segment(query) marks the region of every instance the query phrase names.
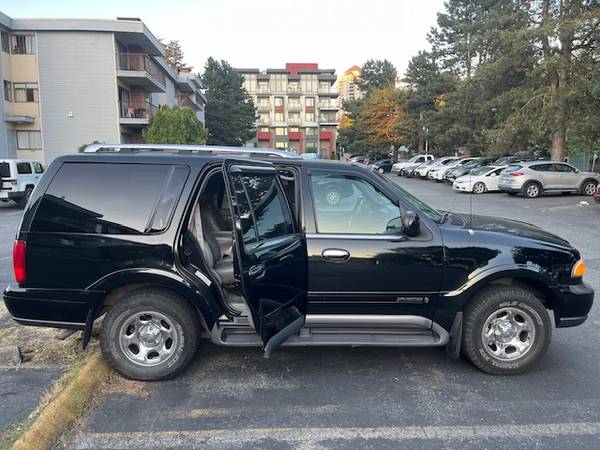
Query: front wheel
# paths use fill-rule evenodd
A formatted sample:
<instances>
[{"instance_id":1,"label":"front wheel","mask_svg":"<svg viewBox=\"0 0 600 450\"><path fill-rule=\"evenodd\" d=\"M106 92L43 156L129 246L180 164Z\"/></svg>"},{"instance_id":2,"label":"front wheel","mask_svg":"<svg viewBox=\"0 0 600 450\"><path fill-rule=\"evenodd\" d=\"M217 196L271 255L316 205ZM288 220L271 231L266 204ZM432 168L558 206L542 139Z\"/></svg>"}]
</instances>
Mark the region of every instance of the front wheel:
<instances>
[{"instance_id":1,"label":"front wheel","mask_svg":"<svg viewBox=\"0 0 600 450\"><path fill-rule=\"evenodd\" d=\"M127 378L146 381L172 378L188 365L197 351L201 329L198 314L186 300L168 290L156 288L137 290L109 309L103 322L100 339L101 348L103 355L110 366Z\"/></svg>"},{"instance_id":2,"label":"front wheel","mask_svg":"<svg viewBox=\"0 0 600 450\"><path fill-rule=\"evenodd\" d=\"M463 352L469 361L480 369L490 374L507 375L522 373L535 364L547 350L551 339L551 322L546 309L539 299L529 290L514 286L494 286L486 289L474 299L465 312L462 346Z\"/></svg>"},{"instance_id":3,"label":"front wheel","mask_svg":"<svg viewBox=\"0 0 600 450\"><path fill-rule=\"evenodd\" d=\"M482 182L478 182L473 186L472 191L473 193L478 194L482 194L486 192L486 187L484 183Z\"/></svg>"}]
</instances>

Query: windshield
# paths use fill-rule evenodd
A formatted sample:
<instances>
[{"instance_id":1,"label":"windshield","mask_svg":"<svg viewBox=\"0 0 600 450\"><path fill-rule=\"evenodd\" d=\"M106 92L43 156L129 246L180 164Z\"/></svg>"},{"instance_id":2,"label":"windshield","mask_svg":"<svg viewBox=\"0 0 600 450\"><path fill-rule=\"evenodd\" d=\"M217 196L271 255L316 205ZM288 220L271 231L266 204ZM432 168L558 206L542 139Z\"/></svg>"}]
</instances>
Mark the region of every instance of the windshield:
<instances>
[{"instance_id":1,"label":"windshield","mask_svg":"<svg viewBox=\"0 0 600 450\"><path fill-rule=\"evenodd\" d=\"M493 169L493 167L491 166L484 166L472 170L470 173L472 175L484 175L489 171Z\"/></svg>"},{"instance_id":2,"label":"windshield","mask_svg":"<svg viewBox=\"0 0 600 450\"><path fill-rule=\"evenodd\" d=\"M436 222L441 223L443 219L443 214L428 205L399 186L395 183L383 175L377 172L373 172L388 185L390 186L404 198L416 207L422 212L430 218Z\"/></svg>"}]
</instances>

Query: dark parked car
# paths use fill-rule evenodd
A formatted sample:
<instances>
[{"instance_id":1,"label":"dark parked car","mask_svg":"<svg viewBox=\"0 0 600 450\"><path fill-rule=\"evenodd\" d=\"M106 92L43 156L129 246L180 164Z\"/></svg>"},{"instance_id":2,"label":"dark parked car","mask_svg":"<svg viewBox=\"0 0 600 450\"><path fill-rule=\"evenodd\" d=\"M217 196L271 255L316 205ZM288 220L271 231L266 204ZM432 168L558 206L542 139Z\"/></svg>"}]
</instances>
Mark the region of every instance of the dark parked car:
<instances>
[{"instance_id":1,"label":"dark parked car","mask_svg":"<svg viewBox=\"0 0 600 450\"><path fill-rule=\"evenodd\" d=\"M392 166L398 161L391 159L386 159L375 162L372 166L372 168L380 173L387 173L391 172L391 170Z\"/></svg>"},{"instance_id":2,"label":"dark parked car","mask_svg":"<svg viewBox=\"0 0 600 450\"><path fill-rule=\"evenodd\" d=\"M295 158L284 152L198 146L102 145L89 146L85 154L59 157L52 163L28 202L14 245L14 272L18 286L7 287L3 297L12 317L21 324L80 329L87 344L95 320L104 315L100 338L102 352L111 366L127 377L148 381L169 378L183 370L195 356L202 332L218 345L263 347L267 357L280 346L440 346L454 359L462 352L477 367L492 374L514 374L530 368L547 350L552 330L551 312L557 328L583 324L592 306L594 291L581 280L586 268L578 251L565 240L535 226L511 220L436 211L383 176L360 165ZM349 194L335 204L319 200L331 184L342 185Z\"/></svg>"}]
</instances>

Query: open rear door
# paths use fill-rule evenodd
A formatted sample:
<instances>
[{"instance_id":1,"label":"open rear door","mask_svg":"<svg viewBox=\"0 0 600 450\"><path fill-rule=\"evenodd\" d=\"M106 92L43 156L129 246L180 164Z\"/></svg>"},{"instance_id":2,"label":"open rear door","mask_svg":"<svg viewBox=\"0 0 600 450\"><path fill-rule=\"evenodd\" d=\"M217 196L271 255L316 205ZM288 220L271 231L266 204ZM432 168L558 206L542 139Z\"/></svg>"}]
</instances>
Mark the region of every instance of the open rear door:
<instances>
[{"instance_id":1,"label":"open rear door","mask_svg":"<svg viewBox=\"0 0 600 450\"><path fill-rule=\"evenodd\" d=\"M224 166L235 225L235 243L242 284L257 332L263 341L266 358L289 337L298 333L304 324L307 305L307 258L305 238L296 223L274 167L267 163L226 161Z\"/></svg>"}]
</instances>

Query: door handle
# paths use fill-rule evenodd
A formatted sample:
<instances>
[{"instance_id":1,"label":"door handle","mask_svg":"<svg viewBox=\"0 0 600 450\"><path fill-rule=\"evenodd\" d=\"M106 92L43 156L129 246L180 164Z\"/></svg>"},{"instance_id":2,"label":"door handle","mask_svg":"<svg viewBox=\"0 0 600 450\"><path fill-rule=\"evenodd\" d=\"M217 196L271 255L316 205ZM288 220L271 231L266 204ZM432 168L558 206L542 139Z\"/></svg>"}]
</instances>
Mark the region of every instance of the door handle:
<instances>
[{"instance_id":1,"label":"door handle","mask_svg":"<svg viewBox=\"0 0 600 450\"><path fill-rule=\"evenodd\" d=\"M258 264L250 267L248 271L248 276L252 279L259 279L263 278L266 272L266 268L264 264Z\"/></svg>"},{"instance_id":2,"label":"door handle","mask_svg":"<svg viewBox=\"0 0 600 450\"><path fill-rule=\"evenodd\" d=\"M322 251L322 258L327 260L340 262L348 260L350 257L349 251L342 249L326 249Z\"/></svg>"}]
</instances>

